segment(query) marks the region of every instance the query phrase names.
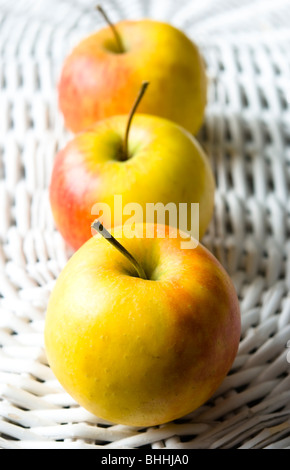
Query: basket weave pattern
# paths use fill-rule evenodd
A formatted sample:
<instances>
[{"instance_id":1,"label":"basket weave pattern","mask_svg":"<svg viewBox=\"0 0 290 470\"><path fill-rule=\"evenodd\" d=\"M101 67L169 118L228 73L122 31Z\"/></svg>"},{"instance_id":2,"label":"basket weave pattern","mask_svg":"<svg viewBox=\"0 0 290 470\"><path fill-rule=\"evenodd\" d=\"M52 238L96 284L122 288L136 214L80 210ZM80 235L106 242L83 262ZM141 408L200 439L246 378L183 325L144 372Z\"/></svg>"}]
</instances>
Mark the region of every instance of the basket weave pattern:
<instances>
[{"instance_id":1,"label":"basket weave pattern","mask_svg":"<svg viewBox=\"0 0 290 470\"><path fill-rule=\"evenodd\" d=\"M290 238L289 198L290 180L290 33L287 29L290 19L290 9L288 0L264 1L217 1L205 0L201 5L188 1L147 1L106 1L106 11L113 20L149 16L171 22L181 28L199 44L206 61L209 79L209 95L204 125L198 136L210 159L217 183L214 217L203 242L219 259L231 275L239 296L242 315L242 333L238 355L228 376L211 400L193 413L175 422L152 428L135 428L107 423L93 416L73 401L56 380L47 364L43 342L44 319L48 298L57 277L70 255L52 220L48 198L48 189L54 155L70 137L57 110L56 83L63 59L77 41L102 25L102 19L92 11L89 1L21 0L12 4L6 0L0 0L1 11L0 34L0 310L0 448L140 448L147 445L157 448L290 448Z\"/></svg>"}]
</instances>

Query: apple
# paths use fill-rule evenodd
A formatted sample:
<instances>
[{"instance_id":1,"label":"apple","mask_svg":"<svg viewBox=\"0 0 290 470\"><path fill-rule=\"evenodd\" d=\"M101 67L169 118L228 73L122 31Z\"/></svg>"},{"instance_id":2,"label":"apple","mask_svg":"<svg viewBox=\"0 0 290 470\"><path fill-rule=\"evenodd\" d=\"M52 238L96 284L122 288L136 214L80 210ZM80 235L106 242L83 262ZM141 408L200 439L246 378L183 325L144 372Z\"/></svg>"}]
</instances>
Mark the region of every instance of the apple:
<instances>
[{"instance_id":1,"label":"apple","mask_svg":"<svg viewBox=\"0 0 290 470\"><path fill-rule=\"evenodd\" d=\"M169 24L150 19L120 21L113 26L107 18L109 25L83 39L70 53L65 59L60 75L58 86L59 108L63 115L66 127L76 134L97 122L114 115L126 114L138 91L141 82L145 80L152 84L141 106L140 113L157 115L172 120L195 134L202 124L207 96L207 84L205 64L198 48L183 32Z\"/></svg>"},{"instance_id":2,"label":"apple","mask_svg":"<svg viewBox=\"0 0 290 470\"><path fill-rule=\"evenodd\" d=\"M147 238L148 226L137 224L137 236L128 239L124 236L123 227L115 227L111 232L111 239L102 235L102 226L93 223L96 234L74 253L61 273L51 294L45 320L45 345L49 364L56 377L68 393L83 407L95 415L110 422L136 426L154 426L182 417L205 403L217 389L231 368L237 352L241 331L239 303L235 289L227 273L215 257L199 242L195 248L181 249L183 237L179 230L168 226L150 225L151 236Z\"/></svg>"},{"instance_id":3,"label":"apple","mask_svg":"<svg viewBox=\"0 0 290 470\"><path fill-rule=\"evenodd\" d=\"M181 205L187 204L186 222L188 227L193 227L192 204L199 204L198 234L194 238L201 238L205 232L212 217L214 203L215 181L208 159L195 138L187 131L177 124L164 118L150 115L134 114L148 86L148 82L144 82L128 116L122 115L108 118L95 124L90 128L73 137L56 156L53 167L50 188L50 203L56 226L68 244L75 250L91 237L91 223L101 211L104 204L110 208L110 213L104 211L102 221L106 228L125 224L122 208L137 203L143 212L136 215L136 221L145 223L148 219L147 209L150 204L161 204L165 207L169 204L175 204L177 213L176 224L165 221L183 229L179 222L181 218ZM116 197L121 197L121 206L116 207Z\"/></svg>"}]
</instances>

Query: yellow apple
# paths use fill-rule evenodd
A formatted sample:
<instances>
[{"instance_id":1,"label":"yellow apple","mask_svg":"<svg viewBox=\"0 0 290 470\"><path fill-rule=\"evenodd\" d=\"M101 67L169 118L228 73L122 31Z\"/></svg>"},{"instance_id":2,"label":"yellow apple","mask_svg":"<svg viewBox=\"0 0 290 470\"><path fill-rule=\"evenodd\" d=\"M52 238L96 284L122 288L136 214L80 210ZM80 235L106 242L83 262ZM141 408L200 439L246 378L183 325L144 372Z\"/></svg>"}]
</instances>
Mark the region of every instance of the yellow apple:
<instances>
[{"instance_id":1,"label":"yellow apple","mask_svg":"<svg viewBox=\"0 0 290 470\"><path fill-rule=\"evenodd\" d=\"M140 108L140 113L157 115L174 121L195 134L202 124L206 104L207 86L205 65L198 48L183 32L169 24L151 19L143 19L137 21L127 20L118 22L115 26L118 42L109 25L105 27L81 41L71 52L65 60L61 73L58 87L59 103L67 128L76 133L85 129L95 122L115 115L126 114L138 91L141 82L147 80L152 84Z\"/></svg>"},{"instance_id":2,"label":"yellow apple","mask_svg":"<svg viewBox=\"0 0 290 470\"><path fill-rule=\"evenodd\" d=\"M128 119L125 115L112 117L97 123L88 130L76 135L56 156L51 179L50 192L50 199L52 211L56 225L63 237L73 249L77 249L91 237L90 225L99 213L97 209L106 204L112 212L103 214L102 221L108 228L126 223L122 209L116 208L116 197L122 198L122 207L127 207L131 204L139 204L143 211L137 222L146 222L148 204L175 204L177 209L177 227L185 228L179 224L180 216L180 204L187 204L187 227L193 227L192 204L199 204L199 233L194 237L201 239L207 228L213 214L215 184L213 174L207 157L194 137L183 128L169 120L155 116L136 114L131 124L127 150L123 150Z\"/></svg>"},{"instance_id":3,"label":"yellow apple","mask_svg":"<svg viewBox=\"0 0 290 470\"><path fill-rule=\"evenodd\" d=\"M199 243L196 248L181 249L183 237L179 230L167 226L139 224L134 238L125 238L122 226L113 230L114 239L110 243L98 234L85 243L71 258L57 280L48 305L45 326L45 342L48 360L53 372L66 391L82 406L97 416L111 422L140 426L158 425L181 417L197 408L210 398L219 386L230 369L236 355L240 337L240 315L238 298L229 276L214 256ZM134 258L144 276L140 277L130 259L116 249L115 240ZM148 228L151 232L150 237L146 236Z\"/></svg>"}]
</instances>

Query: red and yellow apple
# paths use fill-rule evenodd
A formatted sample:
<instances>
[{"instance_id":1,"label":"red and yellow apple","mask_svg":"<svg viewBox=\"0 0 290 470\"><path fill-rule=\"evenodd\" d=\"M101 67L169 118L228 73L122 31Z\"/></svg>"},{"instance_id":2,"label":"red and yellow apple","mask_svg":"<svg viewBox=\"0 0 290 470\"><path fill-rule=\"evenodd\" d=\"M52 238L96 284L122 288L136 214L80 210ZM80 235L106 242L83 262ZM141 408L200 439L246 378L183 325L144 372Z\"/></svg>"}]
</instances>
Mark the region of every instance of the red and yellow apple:
<instances>
[{"instance_id":1,"label":"red and yellow apple","mask_svg":"<svg viewBox=\"0 0 290 470\"><path fill-rule=\"evenodd\" d=\"M118 44L110 26L105 27L81 41L71 52L65 60L61 73L58 87L59 107L63 115L67 128L76 133L85 129L96 122L114 115L127 114L130 107L138 91L141 82L145 80L152 84L140 107L140 113L160 116L178 123L194 134L199 130L203 120L207 94L207 85L205 65L197 46L181 31L169 24L149 19L120 21L115 26L122 47Z\"/></svg>"},{"instance_id":2,"label":"red and yellow apple","mask_svg":"<svg viewBox=\"0 0 290 470\"><path fill-rule=\"evenodd\" d=\"M112 117L97 123L88 130L76 135L56 156L51 179L50 192L50 199L52 211L56 225L63 237L73 249L77 249L91 237L90 223L98 216L97 206L107 204L111 209L111 215L104 214L102 221L108 228L126 223L121 210L115 210L115 195L121 196L123 207L133 203L138 203L142 209L141 219L137 222L146 222L146 205L161 203L165 206L169 203L174 203L179 211L179 204L187 204L188 213L187 218L188 227L192 227L191 212L191 203L199 204L199 235L194 236L201 239L207 228L213 214L215 184L213 174L207 157L194 137L181 127L169 120L154 116L136 114L132 123L128 143L128 151L124 155L123 146L126 132L128 117L124 115Z\"/></svg>"},{"instance_id":3,"label":"red and yellow apple","mask_svg":"<svg viewBox=\"0 0 290 470\"><path fill-rule=\"evenodd\" d=\"M216 258L201 243L194 249L181 249L183 237L179 230L166 226L151 225L152 237L145 236L145 225L139 224L134 238L125 238L122 226L111 231L114 237L134 258L142 268L146 275L145 279L138 276L132 263L110 243L98 234L85 243L70 259L58 279L50 298L45 321L45 343L48 360L53 372L66 391L82 406L99 417L111 422L140 426L158 425L181 417L189 413L207 401L217 389L232 366L238 348L240 336L240 315L238 298L230 278Z\"/></svg>"}]
</instances>

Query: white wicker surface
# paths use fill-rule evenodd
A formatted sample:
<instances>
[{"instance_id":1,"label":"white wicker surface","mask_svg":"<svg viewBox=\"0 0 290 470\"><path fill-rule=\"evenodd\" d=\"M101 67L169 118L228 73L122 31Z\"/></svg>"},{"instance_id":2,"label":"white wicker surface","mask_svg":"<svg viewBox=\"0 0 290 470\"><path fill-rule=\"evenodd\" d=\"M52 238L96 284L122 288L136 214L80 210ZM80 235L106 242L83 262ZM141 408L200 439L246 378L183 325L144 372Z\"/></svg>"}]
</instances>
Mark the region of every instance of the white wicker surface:
<instances>
[{"instance_id":1,"label":"white wicker surface","mask_svg":"<svg viewBox=\"0 0 290 470\"><path fill-rule=\"evenodd\" d=\"M222 262L234 281L239 295L242 315L242 335L238 355L230 373L214 397L197 411L181 420L158 427L141 429L105 423L82 409L64 392L47 365L43 342L43 329L47 301L56 278L69 257L68 249L54 227L48 201L48 188L54 155L69 137L56 106L56 84L62 60L78 40L104 24L90 1L22 0L14 2L0 0L0 238L0 448L24 449L67 448L182 448L290 448L290 260L289 218L290 160L290 0L252 0L154 1L105 0L103 4L112 20L149 16L167 21L181 28L199 44L206 60L209 77L209 101L204 125L199 135L214 168L217 183L215 216L203 241Z\"/></svg>"}]
</instances>

